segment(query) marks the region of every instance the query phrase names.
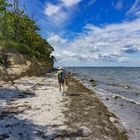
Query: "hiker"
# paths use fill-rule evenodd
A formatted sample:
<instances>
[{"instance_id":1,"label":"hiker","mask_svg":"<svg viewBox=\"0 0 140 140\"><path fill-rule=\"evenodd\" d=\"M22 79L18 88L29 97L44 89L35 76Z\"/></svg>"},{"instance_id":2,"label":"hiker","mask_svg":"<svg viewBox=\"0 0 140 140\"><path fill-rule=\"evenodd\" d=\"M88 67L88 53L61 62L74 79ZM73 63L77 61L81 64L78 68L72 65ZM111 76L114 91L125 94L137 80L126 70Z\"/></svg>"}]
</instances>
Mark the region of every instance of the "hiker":
<instances>
[{"instance_id":1,"label":"hiker","mask_svg":"<svg viewBox=\"0 0 140 140\"><path fill-rule=\"evenodd\" d=\"M60 91L64 92L64 85L65 79L65 75L64 71L62 67L59 67L58 70L57 75L59 86L59 91L62 92Z\"/></svg>"}]
</instances>

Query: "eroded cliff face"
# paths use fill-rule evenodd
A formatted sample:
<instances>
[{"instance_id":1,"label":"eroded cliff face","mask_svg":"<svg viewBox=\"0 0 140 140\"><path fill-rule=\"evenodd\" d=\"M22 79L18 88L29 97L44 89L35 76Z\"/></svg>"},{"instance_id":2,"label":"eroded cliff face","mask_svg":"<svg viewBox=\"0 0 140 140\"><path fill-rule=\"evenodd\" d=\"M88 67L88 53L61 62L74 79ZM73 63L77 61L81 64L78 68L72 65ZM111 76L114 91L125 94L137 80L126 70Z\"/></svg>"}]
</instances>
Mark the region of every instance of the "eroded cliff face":
<instances>
[{"instance_id":1,"label":"eroded cliff face","mask_svg":"<svg viewBox=\"0 0 140 140\"><path fill-rule=\"evenodd\" d=\"M19 78L23 76L29 76L36 75L38 76L43 74L49 71L53 68L53 61L50 60L46 61L39 61L36 59L27 57L20 54L10 53L6 54L8 55L8 60L10 63L10 64L7 69L6 67L1 65L0 68L0 80L7 81L9 81L9 78L12 78L13 80Z\"/></svg>"}]
</instances>

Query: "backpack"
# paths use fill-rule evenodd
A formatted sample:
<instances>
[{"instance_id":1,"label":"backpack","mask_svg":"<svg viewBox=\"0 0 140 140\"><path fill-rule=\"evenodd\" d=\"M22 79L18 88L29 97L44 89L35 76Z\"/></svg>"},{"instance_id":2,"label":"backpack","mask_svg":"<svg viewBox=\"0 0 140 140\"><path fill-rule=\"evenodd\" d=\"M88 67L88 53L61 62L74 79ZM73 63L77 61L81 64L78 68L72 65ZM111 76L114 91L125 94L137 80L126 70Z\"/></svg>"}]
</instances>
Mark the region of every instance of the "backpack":
<instances>
[{"instance_id":1,"label":"backpack","mask_svg":"<svg viewBox=\"0 0 140 140\"><path fill-rule=\"evenodd\" d=\"M65 76L65 75L63 71L59 71L58 74L59 79L64 80Z\"/></svg>"},{"instance_id":2,"label":"backpack","mask_svg":"<svg viewBox=\"0 0 140 140\"><path fill-rule=\"evenodd\" d=\"M64 80L65 76L64 72L62 70L61 75L61 80Z\"/></svg>"}]
</instances>

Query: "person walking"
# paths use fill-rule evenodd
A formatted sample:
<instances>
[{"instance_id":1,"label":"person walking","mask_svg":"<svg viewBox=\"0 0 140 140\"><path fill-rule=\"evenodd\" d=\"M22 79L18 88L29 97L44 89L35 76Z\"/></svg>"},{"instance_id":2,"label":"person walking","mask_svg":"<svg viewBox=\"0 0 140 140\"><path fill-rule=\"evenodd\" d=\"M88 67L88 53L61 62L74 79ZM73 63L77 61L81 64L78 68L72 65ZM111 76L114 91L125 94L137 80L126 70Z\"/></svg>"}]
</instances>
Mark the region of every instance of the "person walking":
<instances>
[{"instance_id":1,"label":"person walking","mask_svg":"<svg viewBox=\"0 0 140 140\"><path fill-rule=\"evenodd\" d=\"M59 87L59 91L63 93L64 93L64 88L65 76L64 69L61 67L59 67L58 70L57 75Z\"/></svg>"}]
</instances>

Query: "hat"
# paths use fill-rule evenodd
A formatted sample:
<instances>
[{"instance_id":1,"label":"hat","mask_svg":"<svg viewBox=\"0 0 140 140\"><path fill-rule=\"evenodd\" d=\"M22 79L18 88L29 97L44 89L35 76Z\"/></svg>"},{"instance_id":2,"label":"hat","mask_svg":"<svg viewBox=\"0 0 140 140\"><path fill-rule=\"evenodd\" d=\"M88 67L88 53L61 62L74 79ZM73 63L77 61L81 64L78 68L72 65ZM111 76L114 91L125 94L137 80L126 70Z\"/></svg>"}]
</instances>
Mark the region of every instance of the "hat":
<instances>
[{"instance_id":1,"label":"hat","mask_svg":"<svg viewBox=\"0 0 140 140\"><path fill-rule=\"evenodd\" d=\"M57 69L61 70L64 68L62 67L60 67Z\"/></svg>"}]
</instances>

